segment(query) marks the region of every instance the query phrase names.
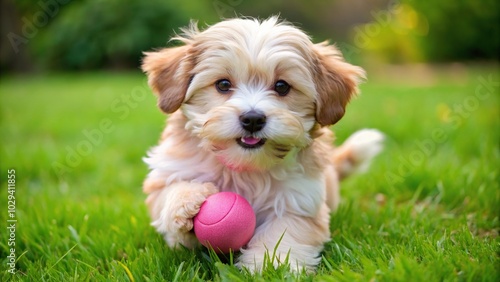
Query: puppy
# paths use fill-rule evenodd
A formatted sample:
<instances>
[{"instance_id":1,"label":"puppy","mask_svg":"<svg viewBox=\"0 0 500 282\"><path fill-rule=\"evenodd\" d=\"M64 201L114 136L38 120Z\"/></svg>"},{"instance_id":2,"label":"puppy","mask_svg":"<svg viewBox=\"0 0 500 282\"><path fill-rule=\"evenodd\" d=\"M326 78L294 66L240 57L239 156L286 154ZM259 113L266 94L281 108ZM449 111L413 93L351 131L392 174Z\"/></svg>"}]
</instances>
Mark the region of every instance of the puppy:
<instances>
[{"instance_id":1,"label":"puppy","mask_svg":"<svg viewBox=\"0 0 500 282\"><path fill-rule=\"evenodd\" d=\"M374 130L360 131L338 148L333 148L333 134L328 127L341 119L348 101L357 93L357 85L365 74L362 68L346 63L337 48L326 43L314 44L306 34L289 24L272 17L263 21L251 19L232 19L220 22L200 32L194 24L175 40L182 42L182 46L145 53L142 68L148 76L149 85L158 97L158 106L163 112L171 114L158 146L154 147L145 159L151 170L143 186L154 227L162 234L169 246L196 247L198 243L194 235L192 218L198 213L200 206L209 195L223 191L233 191L245 197L253 207L257 218L257 226L253 236L238 258L238 265L254 271L261 271L266 252L277 249L275 265L283 262L287 256L292 270L314 270L319 262L324 243L330 240L329 222L331 213L339 204L339 180L370 161L381 149L382 134Z\"/></svg>"}]
</instances>

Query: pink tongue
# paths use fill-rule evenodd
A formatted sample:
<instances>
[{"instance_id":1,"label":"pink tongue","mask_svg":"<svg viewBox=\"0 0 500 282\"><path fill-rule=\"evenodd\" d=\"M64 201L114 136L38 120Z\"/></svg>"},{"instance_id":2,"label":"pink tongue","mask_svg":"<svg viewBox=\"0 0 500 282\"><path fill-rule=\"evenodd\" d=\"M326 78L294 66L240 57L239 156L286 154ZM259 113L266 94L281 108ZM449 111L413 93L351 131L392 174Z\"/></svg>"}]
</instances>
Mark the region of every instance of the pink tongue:
<instances>
[{"instance_id":1,"label":"pink tongue","mask_svg":"<svg viewBox=\"0 0 500 282\"><path fill-rule=\"evenodd\" d=\"M242 137L241 141L245 143L250 145L254 145L258 143L261 139L260 138L248 137Z\"/></svg>"}]
</instances>

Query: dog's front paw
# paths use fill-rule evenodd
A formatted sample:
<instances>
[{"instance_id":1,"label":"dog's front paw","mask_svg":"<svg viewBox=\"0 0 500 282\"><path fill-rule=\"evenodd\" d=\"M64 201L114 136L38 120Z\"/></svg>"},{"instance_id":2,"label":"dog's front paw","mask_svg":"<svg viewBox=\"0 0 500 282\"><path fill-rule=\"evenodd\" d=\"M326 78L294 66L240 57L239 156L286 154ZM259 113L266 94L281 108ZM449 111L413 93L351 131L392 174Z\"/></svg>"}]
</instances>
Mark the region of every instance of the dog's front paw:
<instances>
[{"instance_id":1,"label":"dog's front paw","mask_svg":"<svg viewBox=\"0 0 500 282\"><path fill-rule=\"evenodd\" d=\"M265 247L258 247L254 246L249 248L243 249L240 256L238 257L236 265L239 269L244 268L253 273L257 273L270 266L276 268L281 265L288 261L289 257L289 253L282 253L276 250L270 250Z\"/></svg>"},{"instance_id":2,"label":"dog's front paw","mask_svg":"<svg viewBox=\"0 0 500 282\"><path fill-rule=\"evenodd\" d=\"M159 217L153 224L159 232L165 234L165 238L168 244L173 247L179 243L188 247L192 247L196 244L196 240L192 232L190 232L193 228L193 217L197 215L201 206L207 197L219 191L212 183L195 183L184 182L178 183L164 189L169 189L164 201L162 210Z\"/></svg>"},{"instance_id":3,"label":"dog's front paw","mask_svg":"<svg viewBox=\"0 0 500 282\"><path fill-rule=\"evenodd\" d=\"M200 186L195 188L180 192L177 198L178 202L173 211L173 229L182 232L188 232L193 229L193 218L197 215L199 211L201 206L208 196L212 195L218 191L216 187L212 183L194 184L192 183L189 185Z\"/></svg>"},{"instance_id":4,"label":"dog's front paw","mask_svg":"<svg viewBox=\"0 0 500 282\"><path fill-rule=\"evenodd\" d=\"M252 273L256 273L261 272L264 266L264 253L260 254L256 254L255 252L248 252L248 250L242 250L242 252L238 258L237 262L236 262L235 266L241 269L245 269Z\"/></svg>"},{"instance_id":5,"label":"dog's front paw","mask_svg":"<svg viewBox=\"0 0 500 282\"><path fill-rule=\"evenodd\" d=\"M266 248L258 248L256 249L250 249L242 250L242 254L238 258L236 265L239 268L244 268L253 273L258 273L270 266L276 269L280 266L288 267L289 270L296 273L303 271L310 273L314 272L320 261L318 252L311 256L306 253L297 254L290 248L287 252L276 250L269 250Z\"/></svg>"}]
</instances>

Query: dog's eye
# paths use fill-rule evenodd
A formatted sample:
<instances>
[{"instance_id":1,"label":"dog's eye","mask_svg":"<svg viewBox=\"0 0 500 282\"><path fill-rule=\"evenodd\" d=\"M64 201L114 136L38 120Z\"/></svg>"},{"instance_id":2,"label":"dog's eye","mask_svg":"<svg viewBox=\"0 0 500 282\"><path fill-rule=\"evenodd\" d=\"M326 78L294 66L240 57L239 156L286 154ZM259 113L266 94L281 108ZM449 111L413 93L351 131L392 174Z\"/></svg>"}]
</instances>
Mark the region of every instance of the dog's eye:
<instances>
[{"instance_id":1,"label":"dog's eye","mask_svg":"<svg viewBox=\"0 0 500 282\"><path fill-rule=\"evenodd\" d=\"M291 87L290 86L286 81L282 80L278 80L275 84L274 87L274 91L275 91L281 96L286 96L289 92Z\"/></svg>"},{"instance_id":2,"label":"dog's eye","mask_svg":"<svg viewBox=\"0 0 500 282\"><path fill-rule=\"evenodd\" d=\"M220 79L222 80L218 80L215 84L215 86L219 93L224 94L228 93L231 89L232 85L230 81L226 79Z\"/></svg>"}]
</instances>

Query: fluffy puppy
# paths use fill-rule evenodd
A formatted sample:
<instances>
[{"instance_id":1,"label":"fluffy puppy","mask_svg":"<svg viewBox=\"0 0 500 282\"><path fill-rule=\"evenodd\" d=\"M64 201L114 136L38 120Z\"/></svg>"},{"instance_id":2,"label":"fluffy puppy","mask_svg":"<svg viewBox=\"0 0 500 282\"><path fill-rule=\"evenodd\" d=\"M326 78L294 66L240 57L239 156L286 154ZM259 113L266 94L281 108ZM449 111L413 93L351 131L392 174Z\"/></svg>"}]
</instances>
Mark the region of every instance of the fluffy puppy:
<instances>
[{"instance_id":1,"label":"fluffy puppy","mask_svg":"<svg viewBox=\"0 0 500 282\"><path fill-rule=\"evenodd\" d=\"M339 148L333 149L333 133L326 127L337 122L344 114L346 105L357 91L357 84L365 75L363 70L344 61L340 52L328 43L313 44L306 33L273 17L263 21L248 19L231 19L216 24L200 32L195 25L185 29L183 35L175 38L184 45L146 53L142 67L147 74L150 87L158 97L158 105L163 112L171 114L158 146L154 147L145 159L151 170L144 184L144 192L148 194L147 202L154 225L171 247L182 245L194 248L198 243L192 231L192 220L207 196L220 191L233 191L245 197L253 207L257 218L257 227L251 240L241 251L237 264L258 272L261 268L267 251L277 248L276 265L287 258L293 270L314 270L318 264L323 246L330 238L329 223L331 211L335 210L339 202L339 180L366 163L381 149L382 134L373 130L361 131Z\"/></svg>"}]
</instances>

